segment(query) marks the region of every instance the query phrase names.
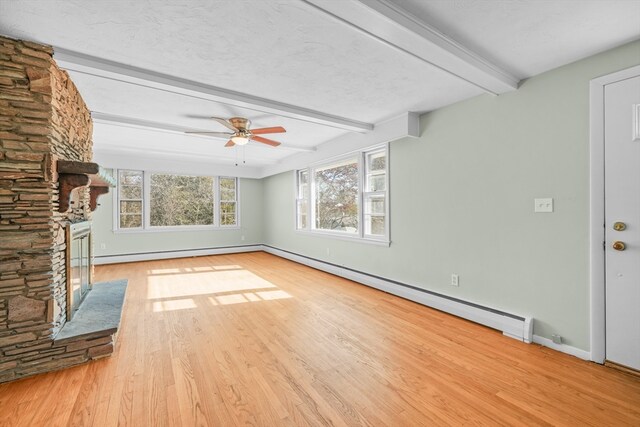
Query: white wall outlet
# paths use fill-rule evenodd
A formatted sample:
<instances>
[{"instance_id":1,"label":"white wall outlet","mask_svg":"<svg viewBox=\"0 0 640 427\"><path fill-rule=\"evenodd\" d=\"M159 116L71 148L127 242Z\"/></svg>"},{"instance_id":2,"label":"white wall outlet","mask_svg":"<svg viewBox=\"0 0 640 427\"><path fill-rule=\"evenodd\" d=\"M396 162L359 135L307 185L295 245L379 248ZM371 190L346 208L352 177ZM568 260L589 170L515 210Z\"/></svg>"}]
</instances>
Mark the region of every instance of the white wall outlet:
<instances>
[{"instance_id":1,"label":"white wall outlet","mask_svg":"<svg viewBox=\"0 0 640 427\"><path fill-rule=\"evenodd\" d=\"M244 241L245 240L245 236L243 234L241 237L241 241Z\"/></svg>"},{"instance_id":2,"label":"white wall outlet","mask_svg":"<svg viewBox=\"0 0 640 427\"><path fill-rule=\"evenodd\" d=\"M459 286L459 275L457 274L452 274L451 277L451 286Z\"/></svg>"},{"instance_id":3,"label":"white wall outlet","mask_svg":"<svg viewBox=\"0 0 640 427\"><path fill-rule=\"evenodd\" d=\"M106 245L105 243L101 243L100 245L100 249L104 249L102 250L106 249Z\"/></svg>"},{"instance_id":4,"label":"white wall outlet","mask_svg":"<svg viewBox=\"0 0 640 427\"><path fill-rule=\"evenodd\" d=\"M552 213L553 211L553 198L537 198L535 199L534 200L534 212L539 213Z\"/></svg>"}]
</instances>

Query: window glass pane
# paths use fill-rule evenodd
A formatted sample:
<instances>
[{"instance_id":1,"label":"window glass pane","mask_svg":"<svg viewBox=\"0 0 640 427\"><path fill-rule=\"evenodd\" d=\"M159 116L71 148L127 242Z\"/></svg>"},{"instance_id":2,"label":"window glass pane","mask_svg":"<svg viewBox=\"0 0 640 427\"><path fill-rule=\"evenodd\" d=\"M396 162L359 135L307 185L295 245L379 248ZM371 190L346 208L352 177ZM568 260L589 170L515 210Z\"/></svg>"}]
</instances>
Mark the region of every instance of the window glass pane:
<instances>
[{"instance_id":1,"label":"window glass pane","mask_svg":"<svg viewBox=\"0 0 640 427\"><path fill-rule=\"evenodd\" d=\"M229 226L236 225L236 216L234 215L229 215L223 214L221 218L222 218L222 225L225 226Z\"/></svg>"},{"instance_id":2,"label":"window glass pane","mask_svg":"<svg viewBox=\"0 0 640 427\"><path fill-rule=\"evenodd\" d=\"M121 201L120 204L120 210L121 214L127 214L125 213L134 214L141 214L142 212L142 201Z\"/></svg>"},{"instance_id":3,"label":"window glass pane","mask_svg":"<svg viewBox=\"0 0 640 427\"><path fill-rule=\"evenodd\" d=\"M120 228L138 228L142 227L142 215L136 214L120 214Z\"/></svg>"},{"instance_id":4,"label":"window glass pane","mask_svg":"<svg viewBox=\"0 0 640 427\"><path fill-rule=\"evenodd\" d=\"M221 205L221 213L224 214L235 214L236 203L234 202L222 202Z\"/></svg>"},{"instance_id":5,"label":"window glass pane","mask_svg":"<svg viewBox=\"0 0 640 427\"><path fill-rule=\"evenodd\" d=\"M385 151L379 151L373 153L367 154L367 164L368 172L382 171L383 173L386 169L386 155Z\"/></svg>"},{"instance_id":6,"label":"window glass pane","mask_svg":"<svg viewBox=\"0 0 640 427\"><path fill-rule=\"evenodd\" d=\"M380 191L385 191L385 174L380 174L378 175L369 175L368 178L368 186L367 191L373 192Z\"/></svg>"},{"instance_id":7,"label":"window glass pane","mask_svg":"<svg viewBox=\"0 0 640 427\"><path fill-rule=\"evenodd\" d=\"M354 233L358 232L358 164L356 158L314 170L316 202L315 204L316 220L315 228L325 230L333 230Z\"/></svg>"},{"instance_id":8,"label":"window glass pane","mask_svg":"<svg viewBox=\"0 0 640 427\"><path fill-rule=\"evenodd\" d=\"M385 215L365 215L365 233L368 235L376 235L383 236L385 233Z\"/></svg>"},{"instance_id":9,"label":"window glass pane","mask_svg":"<svg viewBox=\"0 0 640 427\"><path fill-rule=\"evenodd\" d=\"M221 212L221 225L236 225L236 202L223 202L220 204Z\"/></svg>"},{"instance_id":10,"label":"window glass pane","mask_svg":"<svg viewBox=\"0 0 640 427\"><path fill-rule=\"evenodd\" d=\"M369 192L386 191L386 154L384 150L366 154L366 191Z\"/></svg>"},{"instance_id":11,"label":"window glass pane","mask_svg":"<svg viewBox=\"0 0 640 427\"><path fill-rule=\"evenodd\" d=\"M308 200L303 199L298 201L297 202L297 229L306 229L307 227Z\"/></svg>"},{"instance_id":12,"label":"window glass pane","mask_svg":"<svg viewBox=\"0 0 640 427\"><path fill-rule=\"evenodd\" d=\"M143 175L141 171L137 171L119 170L119 185L127 185L142 186L142 177Z\"/></svg>"},{"instance_id":13,"label":"window glass pane","mask_svg":"<svg viewBox=\"0 0 640 427\"><path fill-rule=\"evenodd\" d=\"M120 190L120 199L142 199L142 185L138 186L130 185L121 185Z\"/></svg>"},{"instance_id":14,"label":"window glass pane","mask_svg":"<svg viewBox=\"0 0 640 427\"><path fill-rule=\"evenodd\" d=\"M236 201L236 178L219 178L220 192L220 199L227 201Z\"/></svg>"},{"instance_id":15,"label":"window glass pane","mask_svg":"<svg viewBox=\"0 0 640 427\"><path fill-rule=\"evenodd\" d=\"M370 196L366 198L365 203L365 214L385 214L385 199L383 195L376 195L374 196Z\"/></svg>"},{"instance_id":16,"label":"window glass pane","mask_svg":"<svg viewBox=\"0 0 640 427\"><path fill-rule=\"evenodd\" d=\"M300 172L299 170L298 187L298 198L303 198L307 199L309 196L309 187L308 170L301 170Z\"/></svg>"},{"instance_id":17,"label":"window glass pane","mask_svg":"<svg viewBox=\"0 0 640 427\"><path fill-rule=\"evenodd\" d=\"M199 225L212 225L214 220L213 177L172 175L160 174L152 174L150 178L150 224L155 227L166 226Z\"/></svg>"}]
</instances>

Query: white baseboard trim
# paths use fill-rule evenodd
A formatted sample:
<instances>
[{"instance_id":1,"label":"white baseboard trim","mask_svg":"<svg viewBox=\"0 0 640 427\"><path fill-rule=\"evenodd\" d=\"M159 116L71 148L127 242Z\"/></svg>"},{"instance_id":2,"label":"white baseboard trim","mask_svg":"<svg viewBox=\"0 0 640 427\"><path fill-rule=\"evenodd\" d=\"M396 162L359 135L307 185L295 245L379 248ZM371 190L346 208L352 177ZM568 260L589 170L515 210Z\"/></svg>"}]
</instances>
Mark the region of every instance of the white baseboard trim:
<instances>
[{"instance_id":1,"label":"white baseboard trim","mask_svg":"<svg viewBox=\"0 0 640 427\"><path fill-rule=\"evenodd\" d=\"M532 342L532 331L533 321L532 317L519 316L438 294L418 287L382 278L293 253L269 246L263 244L263 251L284 258L378 289L389 293L472 321L501 331L507 336L528 343Z\"/></svg>"},{"instance_id":2,"label":"white baseboard trim","mask_svg":"<svg viewBox=\"0 0 640 427\"><path fill-rule=\"evenodd\" d=\"M565 344L558 344L554 343L551 339L547 338L537 335L533 335L533 342L540 345L550 348L554 350L568 354L579 358L584 360L591 361L591 352L584 350Z\"/></svg>"},{"instance_id":3,"label":"white baseboard trim","mask_svg":"<svg viewBox=\"0 0 640 427\"><path fill-rule=\"evenodd\" d=\"M225 247L198 249L155 252L106 256L96 256L93 261L94 265L100 265L131 262L167 259L211 255L216 255L237 253L263 251L263 245L256 245L230 246Z\"/></svg>"}]
</instances>

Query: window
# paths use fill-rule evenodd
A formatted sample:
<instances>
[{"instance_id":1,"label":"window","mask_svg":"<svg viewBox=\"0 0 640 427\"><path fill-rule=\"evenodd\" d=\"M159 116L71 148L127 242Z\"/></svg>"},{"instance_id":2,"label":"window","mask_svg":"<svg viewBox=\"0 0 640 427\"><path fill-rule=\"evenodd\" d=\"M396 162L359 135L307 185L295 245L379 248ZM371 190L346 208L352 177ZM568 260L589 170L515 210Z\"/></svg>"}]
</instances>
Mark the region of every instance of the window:
<instances>
[{"instance_id":1,"label":"window","mask_svg":"<svg viewBox=\"0 0 640 427\"><path fill-rule=\"evenodd\" d=\"M297 184L296 207L296 225L297 229L306 229L308 224L309 191L309 174L308 170L301 170L297 172Z\"/></svg>"},{"instance_id":2,"label":"window","mask_svg":"<svg viewBox=\"0 0 640 427\"><path fill-rule=\"evenodd\" d=\"M363 197L364 203L364 234L370 236L384 236L386 228L386 172L387 168L386 161L386 151L383 150L365 153L365 181Z\"/></svg>"},{"instance_id":3,"label":"window","mask_svg":"<svg viewBox=\"0 0 640 427\"><path fill-rule=\"evenodd\" d=\"M237 178L221 177L219 180L220 210L221 226L235 226L237 222L236 218L237 206L237 193L236 189L237 185Z\"/></svg>"},{"instance_id":4,"label":"window","mask_svg":"<svg viewBox=\"0 0 640 427\"><path fill-rule=\"evenodd\" d=\"M150 214L150 227L162 227L192 225L214 225L214 178L210 177L157 174L150 174L149 214Z\"/></svg>"},{"instance_id":5,"label":"window","mask_svg":"<svg viewBox=\"0 0 640 427\"><path fill-rule=\"evenodd\" d=\"M124 229L137 228L141 228L143 223L143 173L140 171L119 171L118 178L119 185L118 186L119 210L119 228Z\"/></svg>"},{"instance_id":6,"label":"window","mask_svg":"<svg viewBox=\"0 0 640 427\"><path fill-rule=\"evenodd\" d=\"M318 230L328 230L345 232L354 234L358 232L359 225L358 210L358 158L351 158L344 161L313 169L315 187L314 188L314 209L315 217L314 228Z\"/></svg>"},{"instance_id":7,"label":"window","mask_svg":"<svg viewBox=\"0 0 640 427\"><path fill-rule=\"evenodd\" d=\"M150 230L196 228L238 227L238 179L230 177L193 176L125 170L119 170L118 175L118 200L116 204L117 228L123 230Z\"/></svg>"},{"instance_id":8,"label":"window","mask_svg":"<svg viewBox=\"0 0 640 427\"><path fill-rule=\"evenodd\" d=\"M298 230L333 234L370 240L389 241L388 222L388 154L386 146L357 153L333 162L296 171L296 226Z\"/></svg>"}]
</instances>

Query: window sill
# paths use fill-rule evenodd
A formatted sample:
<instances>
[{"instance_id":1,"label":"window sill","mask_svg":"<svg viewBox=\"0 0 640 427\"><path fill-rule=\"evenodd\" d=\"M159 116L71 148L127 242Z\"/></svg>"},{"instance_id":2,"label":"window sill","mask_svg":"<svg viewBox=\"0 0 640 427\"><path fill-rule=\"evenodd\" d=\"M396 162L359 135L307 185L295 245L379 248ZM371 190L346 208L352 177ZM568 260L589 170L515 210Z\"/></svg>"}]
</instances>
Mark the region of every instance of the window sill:
<instances>
[{"instance_id":1,"label":"window sill","mask_svg":"<svg viewBox=\"0 0 640 427\"><path fill-rule=\"evenodd\" d=\"M133 229L116 229L112 230L114 234L138 234L153 233L176 232L208 231L238 230L242 228L239 226L182 226L180 227L165 227L149 228L145 229L141 228Z\"/></svg>"},{"instance_id":2,"label":"window sill","mask_svg":"<svg viewBox=\"0 0 640 427\"><path fill-rule=\"evenodd\" d=\"M367 237L361 237L358 235L351 235L333 232L313 230L302 230L296 229L295 231L297 234L331 238L333 239L342 240L366 244L389 247L391 243L391 240L369 238Z\"/></svg>"}]
</instances>

